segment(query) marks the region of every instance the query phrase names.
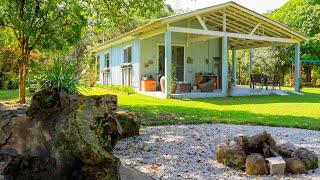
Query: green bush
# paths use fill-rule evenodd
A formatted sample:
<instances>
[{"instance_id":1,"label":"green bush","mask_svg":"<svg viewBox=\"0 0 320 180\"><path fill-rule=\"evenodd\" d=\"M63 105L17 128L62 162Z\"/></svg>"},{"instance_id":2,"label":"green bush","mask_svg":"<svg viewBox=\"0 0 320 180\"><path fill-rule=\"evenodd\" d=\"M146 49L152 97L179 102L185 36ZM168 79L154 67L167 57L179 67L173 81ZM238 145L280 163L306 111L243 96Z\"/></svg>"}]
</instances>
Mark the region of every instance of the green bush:
<instances>
[{"instance_id":1,"label":"green bush","mask_svg":"<svg viewBox=\"0 0 320 180\"><path fill-rule=\"evenodd\" d=\"M97 84L96 87L107 89L107 90L116 92L120 92L128 94L134 94L135 92L134 88L129 86L125 86L109 85L105 85Z\"/></svg>"},{"instance_id":2,"label":"green bush","mask_svg":"<svg viewBox=\"0 0 320 180\"><path fill-rule=\"evenodd\" d=\"M19 84L18 75L15 73L11 71L9 72L0 72L0 89L17 89L19 88Z\"/></svg>"},{"instance_id":3,"label":"green bush","mask_svg":"<svg viewBox=\"0 0 320 180\"><path fill-rule=\"evenodd\" d=\"M38 90L42 88L46 88L57 89L60 93L60 91L64 91L69 94L78 94L78 91L77 87L79 84L79 80L77 76L76 75L76 66L72 63L59 60L54 60L53 65L49 67L44 68L40 66L36 69L37 73L34 73L31 77L28 83L29 89L33 91Z\"/></svg>"}]
</instances>

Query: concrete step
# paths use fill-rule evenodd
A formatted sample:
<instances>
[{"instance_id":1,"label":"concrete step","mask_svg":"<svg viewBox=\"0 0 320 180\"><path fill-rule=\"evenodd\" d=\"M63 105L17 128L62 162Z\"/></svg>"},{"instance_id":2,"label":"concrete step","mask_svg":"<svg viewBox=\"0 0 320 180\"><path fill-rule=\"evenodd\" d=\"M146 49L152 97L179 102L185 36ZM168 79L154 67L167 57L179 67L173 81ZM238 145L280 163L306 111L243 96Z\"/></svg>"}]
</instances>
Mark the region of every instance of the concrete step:
<instances>
[{"instance_id":1,"label":"concrete step","mask_svg":"<svg viewBox=\"0 0 320 180\"><path fill-rule=\"evenodd\" d=\"M153 178L135 169L125 166L121 165L119 170L120 172L120 176L121 180L154 180Z\"/></svg>"}]
</instances>

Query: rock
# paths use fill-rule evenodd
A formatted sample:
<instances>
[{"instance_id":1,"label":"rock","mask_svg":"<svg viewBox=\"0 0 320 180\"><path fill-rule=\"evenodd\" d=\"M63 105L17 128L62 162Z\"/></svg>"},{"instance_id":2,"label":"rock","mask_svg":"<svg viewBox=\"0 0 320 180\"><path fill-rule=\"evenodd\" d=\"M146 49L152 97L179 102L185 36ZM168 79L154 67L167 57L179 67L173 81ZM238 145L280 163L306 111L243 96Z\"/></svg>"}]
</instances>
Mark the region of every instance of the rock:
<instances>
[{"instance_id":1,"label":"rock","mask_svg":"<svg viewBox=\"0 0 320 180\"><path fill-rule=\"evenodd\" d=\"M1 173L10 179L37 179L119 179L119 172L120 162L112 153L114 147L122 131L121 126L113 112L117 106L117 97L112 95L84 97L86 96L70 96L65 93L59 93L53 90L42 90L33 96L30 107L26 114L17 116L7 116L1 119L1 126L0 133L3 139L0 148L0 158L1 168L4 169Z\"/></svg>"},{"instance_id":2,"label":"rock","mask_svg":"<svg viewBox=\"0 0 320 180\"><path fill-rule=\"evenodd\" d=\"M296 157L300 159L305 165L307 170L314 169L318 168L318 158L317 154L316 154L313 152L307 149L303 148L301 148L297 149L294 153L294 157Z\"/></svg>"},{"instance_id":3,"label":"rock","mask_svg":"<svg viewBox=\"0 0 320 180\"><path fill-rule=\"evenodd\" d=\"M289 158L293 156L294 151L296 151L296 147L293 144L286 141L280 141L276 146L276 148L279 154L284 157Z\"/></svg>"},{"instance_id":4,"label":"rock","mask_svg":"<svg viewBox=\"0 0 320 180\"><path fill-rule=\"evenodd\" d=\"M122 128L122 133L120 136L121 139L135 136L139 135L139 131L141 124L140 126L140 121L136 113L129 111L125 111L121 110L123 111L116 111L115 114L117 118L117 119L120 123Z\"/></svg>"},{"instance_id":5,"label":"rock","mask_svg":"<svg viewBox=\"0 0 320 180\"><path fill-rule=\"evenodd\" d=\"M296 158L287 158L289 159L285 159L286 165L286 171L287 173L298 174L303 174L307 173L306 167L305 165L300 159Z\"/></svg>"},{"instance_id":6,"label":"rock","mask_svg":"<svg viewBox=\"0 0 320 180\"><path fill-rule=\"evenodd\" d=\"M218 162L228 166L231 167L238 169L244 169L246 161L246 155L242 149L239 145L235 145L228 147L230 146L225 146L223 143L222 145L218 145L218 148L216 152L216 157Z\"/></svg>"},{"instance_id":7,"label":"rock","mask_svg":"<svg viewBox=\"0 0 320 180\"><path fill-rule=\"evenodd\" d=\"M271 175L283 175L285 172L286 167L286 163L284 159L281 157L269 157L271 158L266 158L266 160L268 163L268 165L270 172Z\"/></svg>"},{"instance_id":8,"label":"rock","mask_svg":"<svg viewBox=\"0 0 320 180\"><path fill-rule=\"evenodd\" d=\"M266 161L262 155L257 153L252 153L254 154L251 154L247 157L245 165L245 170L247 174L252 175L262 175L269 174L267 165Z\"/></svg>"}]
</instances>

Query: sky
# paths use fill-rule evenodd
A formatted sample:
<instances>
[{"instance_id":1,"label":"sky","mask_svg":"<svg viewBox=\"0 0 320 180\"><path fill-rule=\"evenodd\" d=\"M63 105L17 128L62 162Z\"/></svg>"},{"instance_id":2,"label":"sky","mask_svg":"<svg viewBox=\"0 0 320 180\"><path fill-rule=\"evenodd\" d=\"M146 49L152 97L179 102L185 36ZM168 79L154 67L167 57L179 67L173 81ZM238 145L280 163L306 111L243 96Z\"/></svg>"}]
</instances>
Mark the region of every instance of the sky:
<instances>
[{"instance_id":1,"label":"sky","mask_svg":"<svg viewBox=\"0 0 320 180\"><path fill-rule=\"evenodd\" d=\"M280 7L288 1L289 0L232 0L235 2L250 9L259 13L266 13L266 12L275 10L275 9ZM210 6L227 2L231 1L229 0L166 0L166 3L170 4L173 8L173 9L194 10Z\"/></svg>"}]
</instances>

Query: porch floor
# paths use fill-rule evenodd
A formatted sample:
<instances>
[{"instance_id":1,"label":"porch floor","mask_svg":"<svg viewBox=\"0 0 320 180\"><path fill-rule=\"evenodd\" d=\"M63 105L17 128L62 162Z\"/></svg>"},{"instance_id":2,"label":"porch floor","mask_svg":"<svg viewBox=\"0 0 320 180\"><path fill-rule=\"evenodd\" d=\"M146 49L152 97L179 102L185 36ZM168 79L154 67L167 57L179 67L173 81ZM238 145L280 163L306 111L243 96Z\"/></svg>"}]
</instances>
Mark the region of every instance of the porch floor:
<instances>
[{"instance_id":1,"label":"porch floor","mask_svg":"<svg viewBox=\"0 0 320 180\"><path fill-rule=\"evenodd\" d=\"M276 90L268 89L269 90L257 88L256 89L252 89L248 87L236 87L232 89L231 96L249 96L270 95L277 95L284 96L295 93L293 91L274 89ZM175 94L177 93L170 95L174 98L183 99L187 98L191 99L212 98L221 97L225 97L221 92L221 90L216 90L213 92L195 92L187 93ZM142 91L138 91L139 94L160 98L166 98L164 94L160 91L146 92Z\"/></svg>"}]
</instances>

